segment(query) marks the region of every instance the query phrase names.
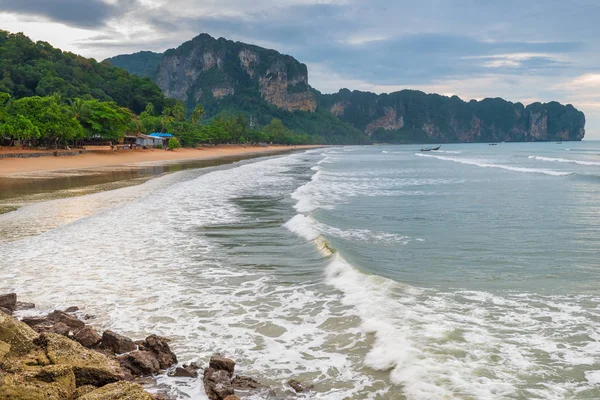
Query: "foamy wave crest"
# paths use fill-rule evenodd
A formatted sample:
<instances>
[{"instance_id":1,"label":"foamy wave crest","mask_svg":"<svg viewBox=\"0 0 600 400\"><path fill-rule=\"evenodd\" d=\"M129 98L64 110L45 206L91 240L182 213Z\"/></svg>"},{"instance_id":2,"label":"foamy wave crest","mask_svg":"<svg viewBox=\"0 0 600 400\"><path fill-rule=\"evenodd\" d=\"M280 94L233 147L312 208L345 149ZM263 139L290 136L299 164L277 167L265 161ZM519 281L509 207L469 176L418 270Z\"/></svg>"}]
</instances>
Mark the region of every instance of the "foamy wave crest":
<instances>
[{"instance_id":1,"label":"foamy wave crest","mask_svg":"<svg viewBox=\"0 0 600 400\"><path fill-rule=\"evenodd\" d=\"M595 361L600 355L599 336L594 327L597 316L595 310L585 305L594 298L564 297L555 298L525 294L497 296L490 293L470 291L446 292L411 287L379 276L362 274L336 252L326 270L326 281L344 293L343 303L356 309L362 321L362 329L374 335L374 342L364 361L365 365L376 370L389 371L391 382L402 387L408 400L470 398L484 400L515 398L566 399L586 390L596 390L600 377L600 371L593 367L586 374L586 378L569 381L548 379L575 365L597 366ZM572 346L568 345L574 334L584 339L588 345ZM528 388L523 387L523 371L527 371Z\"/></svg>"},{"instance_id":2,"label":"foamy wave crest","mask_svg":"<svg viewBox=\"0 0 600 400\"><path fill-rule=\"evenodd\" d=\"M545 169L531 168L511 166L500 164L496 164L479 161L471 159L449 157L432 155L417 153L414 155L421 157L434 158L442 160L450 161L468 165L472 165L485 168L494 168L517 172L534 173L538 173L553 176L565 176L572 175L575 173L569 172L564 172Z\"/></svg>"},{"instance_id":3,"label":"foamy wave crest","mask_svg":"<svg viewBox=\"0 0 600 400\"><path fill-rule=\"evenodd\" d=\"M571 159L555 158L539 156L531 155L527 158L542 161L552 162L567 163L571 163L580 165L591 166L600 166L600 162L596 162L576 160Z\"/></svg>"}]
</instances>

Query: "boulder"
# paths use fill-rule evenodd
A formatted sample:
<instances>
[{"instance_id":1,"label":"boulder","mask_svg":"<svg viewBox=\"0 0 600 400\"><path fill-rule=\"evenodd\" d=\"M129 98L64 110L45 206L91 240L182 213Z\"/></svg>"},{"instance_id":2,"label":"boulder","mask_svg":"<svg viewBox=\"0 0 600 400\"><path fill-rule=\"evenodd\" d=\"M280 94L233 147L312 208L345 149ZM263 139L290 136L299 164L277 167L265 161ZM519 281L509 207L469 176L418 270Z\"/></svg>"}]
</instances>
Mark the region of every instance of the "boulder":
<instances>
[{"instance_id":1,"label":"boulder","mask_svg":"<svg viewBox=\"0 0 600 400\"><path fill-rule=\"evenodd\" d=\"M310 390L315 386L309 384L303 383L294 379L292 379L287 382L290 387L297 393L302 393Z\"/></svg>"},{"instance_id":2,"label":"boulder","mask_svg":"<svg viewBox=\"0 0 600 400\"><path fill-rule=\"evenodd\" d=\"M0 340L10 345L11 345L11 353L20 354L24 354L35 348L33 341L38 335L34 330L27 325L8 315L0 312Z\"/></svg>"},{"instance_id":3,"label":"boulder","mask_svg":"<svg viewBox=\"0 0 600 400\"><path fill-rule=\"evenodd\" d=\"M168 343L170 340L166 338L155 335L149 335L142 344L143 349L151 351L155 354L158 361L161 369L166 369L177 363L177 358L175 354L170 350Z\"/></svg>"},{"instance_id":4,"label":"boulder","mask_svg":"<svg viewBox=\"0 0 600 400\"><path fill-rule=\"evenodd\" d=\"M93 348L97 346L102 341L102 337L99 334L95 329L91 327L86 325L85 327L77 331L74 335L74 339L82 345L87 348Z\"/></svg>"},{"instance_id":5,"label":"boulder","mask_svg":"<svg viewBox=\"0 0 600 400\"><path fill-rule=\"evenodd\" d=\"M89 393L97 389L95 386L90 385L86 385L80 387L76 389L72 396L72 399L74 400L78 399L84 395Z\"/></svg>"},{"instance_id":6,"label":"boulder","mask_svg":"<svg viewBox=\"0 0 600 400\"><path fill-rule=\"evenodd\" d=\"M229 396L234 394L234 389L231 380L231 376L229 372L223 369L217 370L209 367L204 370L204 375L203 380L205 391L210 400L223 400Z\"/></svg>"},{"instance_id":7,"label":"boulder","mask_svg":"<svg viewBox=\"0 0 600 400\"><path fill-rule=\"evenodd\" d=\"M63 323L63 322L59 322L52 326L50 332L65 336L69 336L70 331L71 331L70 327Z\"/></svg>"},{"instance_id":8,"label":"boulder","mask_svg":"<svg viewBox=\"0 0 600 400\"><path fill-rule=\"evenodd\" d=\"M0 295L0 307L10 310L12 312L16 310L17 304L17 295L14 293L9 293L11 294L6 294Z\"/></svg>"},{"instance_id":9,"label":"boulder","mask_svg":"<svg viewBox=\"0 0 600 400\"><path fill-rule=\"evenodd\" d=\"M240 398L234 395L229 395L231 396L227 396L224 400L240 400Z\"/></svg>"},{"instance_id":10,"label":"boulder","mask_svg":"<svg viewBox=\"0 0 600 400\"><path fill-rule=\"evenodd\" d=\"M228 372L232 376L233 376L235 365L235 361L231 359L222 356L218 354L215 354L211 356L209 363L209 368L217 370L224 370Z\"/></svg>"},{"instance_id":11,"label":"boulder","mask_svg":"<svg viewBox=\"0 0 600 400\"><path fill-rule=\"evenodd\" d=\"M48 318L56 323L61 322L68 326L73 330L77 330L81 329L85 327L85 323L81 321L77 318L62 311L56 310L48 315Z\"/></svg>"},{"instance_id":12,"label":"boulder","mask_svg":"<svg viewBox=\"0 0 600 400\"><path fill-rule=\"evenodd\" d=\"M40 325L46 325L50 326L54 324L54 321L53 321L46 317L26 317L22 319L22 322L33 328L34 327Z\"/></svg>"},{"instance_id":13,"label":"boulder","mask_svg":"<svg viewBox=\"0 0 600 400\"><path fill-rule=\"evenodd\" d=\"M183 365L183 367L178 367L173 371L168 376L177 377L194 378L198 377L198 371L200 370L200 366L199 365L195 363L191 363L190 365Z\"/></svg>"},{"instance_id":14,"label":"boulder","mask_svg":"<svg viewBox=\"0 0 600 400\"><path fill-rule=\"evenodd\" d=\"M68 365L72 367L76 378L76 386L92 385L98 387L124 379L124 375L117 360L109 358L102 354L85 348L78 343L65 337L52 333L42 333L34 342L44 349L48 358L52 364Z\"/></svg>"},{"instance_id":15,"label":"boulder","mask_svg":"<svg viewBox=\"0 0 600 400\"><path fill-rule=\"evenodd\" d=\"M79 307L75 306L71 306L64 310L65 313L73 313L79 311Z\"/></svg>"},{"instance_id":16,"label":"boulder","mask_svg":"<svg viewBox=\"0 0 600 400\"><path fill-rule=\"evenodd\" d=\"M78 400L154 400L153 396L144 390L142 386L130 382L122 381L113 384L109 384L79 397Z\"/></svg>"},{"instance_id":17,"label":"boulder","mask_svg":"<svg viewBox=\"0 0 600 400\"><path fill-rule=\"evenodd\" d=\"M0 399L6 399L29 400L62 400L70 398L75 390L75 377L72 369L68 366L56 365L51 365L42 368L36 373L31 372L15 375L7 375L4 383L0 388Z\"/></svg>"},{"instance_id":18,"label":"boulder","mask_svg":"<svg viewBox=\"0 0 600 400\"><path fill-rule=\"evenodd\" d=\"M35 304L34 303L24 302L17 301L15 310L24 310L33 309L35 308Z\"/></svg>"},{"instance_id":19,"label":"boulder","mask_svg":"<svg viewBox=\"0 0 600 400\"><path fill-rule=\"evenodd\" d=\"M154 353L149 351L145 351L135 350L118 358L122 367L127 369L131 372L133 376L141 376L150 375L158 373L160 369L160 365Z\"/></svg>"},{"instance_id":20,"label":"boulder","mask_svg":"<svg viewBox=\"0 0 600 400\"><path fill-rule=\"evenodd\" d=\"M237 376L232 380L232 384L234 388L234 389L239 390L245 391L258 388L261 386L261 383L255 379L251 378L252 377L241 376Z\"/></svg>"},{"instance_id":21,"label":"boulder","mask_svg":"<svg viewBox=\"0 0 600 400\"><path fill-rule=\"evenodd\" d=\"M13 312L10 310L6 308L2 307L0 307L0 312L4 313L11 316L13 315Z\"/></svg>"},{"instance_id":22,"label":"boulder","mask_svg":"<svg viewBox=\"0 0 600 400\"><path fill-rule=\"evenodd\" d=\"M136 350L137 348L136 344L130 339L124 336L108 330L103 333L102 338L102 346L106 349L110 350L116 354L122 354L130 352Z\"/></svg>"},{"instance_id":23,"label":"boulder","mask_svg":"<svg viewBox=\"0 0 600 400\"><path fill-rule=\"evenodd\" d=\"M1 341L0 342L0 363L4 357L9 354L11 349L11 345L5 342Z\"/></svg>"}]
</instances>

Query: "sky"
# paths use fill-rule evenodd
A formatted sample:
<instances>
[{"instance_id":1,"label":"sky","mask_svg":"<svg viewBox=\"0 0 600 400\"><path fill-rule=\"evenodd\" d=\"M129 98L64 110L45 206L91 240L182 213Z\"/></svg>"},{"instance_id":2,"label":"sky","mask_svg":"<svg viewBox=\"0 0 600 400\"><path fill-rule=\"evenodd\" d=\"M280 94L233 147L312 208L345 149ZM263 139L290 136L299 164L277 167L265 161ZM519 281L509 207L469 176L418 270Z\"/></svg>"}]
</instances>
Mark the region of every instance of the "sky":
<instances>
[{"instance_id":1,"label":"sky","mask_svg":"<svg viewBox=\"0 0 600 400\"><path fill-rule=\"evenodd\" d=\"M56 47L100 60L116 55L146 50L161 52L177 46L201 33L271 48L292 56L309 66L309 84L326 94L345 88L382 93L409 88L447 95L457 95L464 100L501 97L514 102L556 101L572 104L586 114L586 139L600 139L600 40L600 2L595 0L331 0L9 0L0 0L0 29L24 33L34 40L45 40Z\"/></svg>"}]
</instances>

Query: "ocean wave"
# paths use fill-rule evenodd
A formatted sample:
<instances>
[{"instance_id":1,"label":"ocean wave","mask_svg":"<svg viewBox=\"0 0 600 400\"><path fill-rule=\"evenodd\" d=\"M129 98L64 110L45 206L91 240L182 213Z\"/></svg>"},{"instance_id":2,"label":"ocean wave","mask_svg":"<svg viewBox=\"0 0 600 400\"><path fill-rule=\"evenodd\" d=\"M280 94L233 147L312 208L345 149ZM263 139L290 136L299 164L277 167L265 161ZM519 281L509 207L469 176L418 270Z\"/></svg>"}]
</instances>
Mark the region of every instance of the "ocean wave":
<instances>
[{"instance_id":1,"label":"ocean wave","mask_svg":"<svg viewBox=\"0 0 600 400\"><path fill-rule=\"evenodd\" d=\"M485 168L496 168L515 172L536 173L553 176L565 176L574 175L574 172L569 172L557 171L546 169L531 168L511 166L500 164L495 164L471 159L440 156L417 153L414 155L421 157L434 158L442 160L450 161L468 165L472 165Z\"/></svg>"},{"instance_id":2,"label":"ocean wave","mask_svg":"<svg viewBox=\"0 0 600 400\"><path fill-rule=\"evenodd\" d=\"M578 160L558 158L545 157L541 156L530 155L527 159L532 159L542 161L552 162L567 163L571 163L580 165L591 166L600 166L600 162L595 162Z\"/></svg>"}]
</instances>

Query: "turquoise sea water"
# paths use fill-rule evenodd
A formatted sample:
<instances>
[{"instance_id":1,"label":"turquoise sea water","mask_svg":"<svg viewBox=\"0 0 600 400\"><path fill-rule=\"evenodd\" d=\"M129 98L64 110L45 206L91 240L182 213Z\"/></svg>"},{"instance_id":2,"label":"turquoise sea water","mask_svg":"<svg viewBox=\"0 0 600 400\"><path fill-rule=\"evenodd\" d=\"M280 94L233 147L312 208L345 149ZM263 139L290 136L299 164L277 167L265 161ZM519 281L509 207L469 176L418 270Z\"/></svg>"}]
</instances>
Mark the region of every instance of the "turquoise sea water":
<instances>
[{"instance_id":1,"label":"turquoise sea water","mask_svg":"<svg viewBox=\"0 0 600 400\"><path fill-rule=\"evenodd\" d=\"M0 292L15 291L44 308L76 304L97 317L93 323L100 329L111 328L137 338L151 332L171 337L182 362L203 361L216 350L236 358L240 373L257 377L274 389L249 398L297 398L284 383L291 377L315 383L315 391L304 398L333 399L600 399L600 260L600 142L577 143L501 144L494 146L471 144L444 145L439 152L420 153L418 146L383 146L328 148L207 169L183 171L133 187L76 198L40 203L0 216ZM160 384L181 398L203 399L201 381L160 377Z\"/></svg>"}]
</instances>

